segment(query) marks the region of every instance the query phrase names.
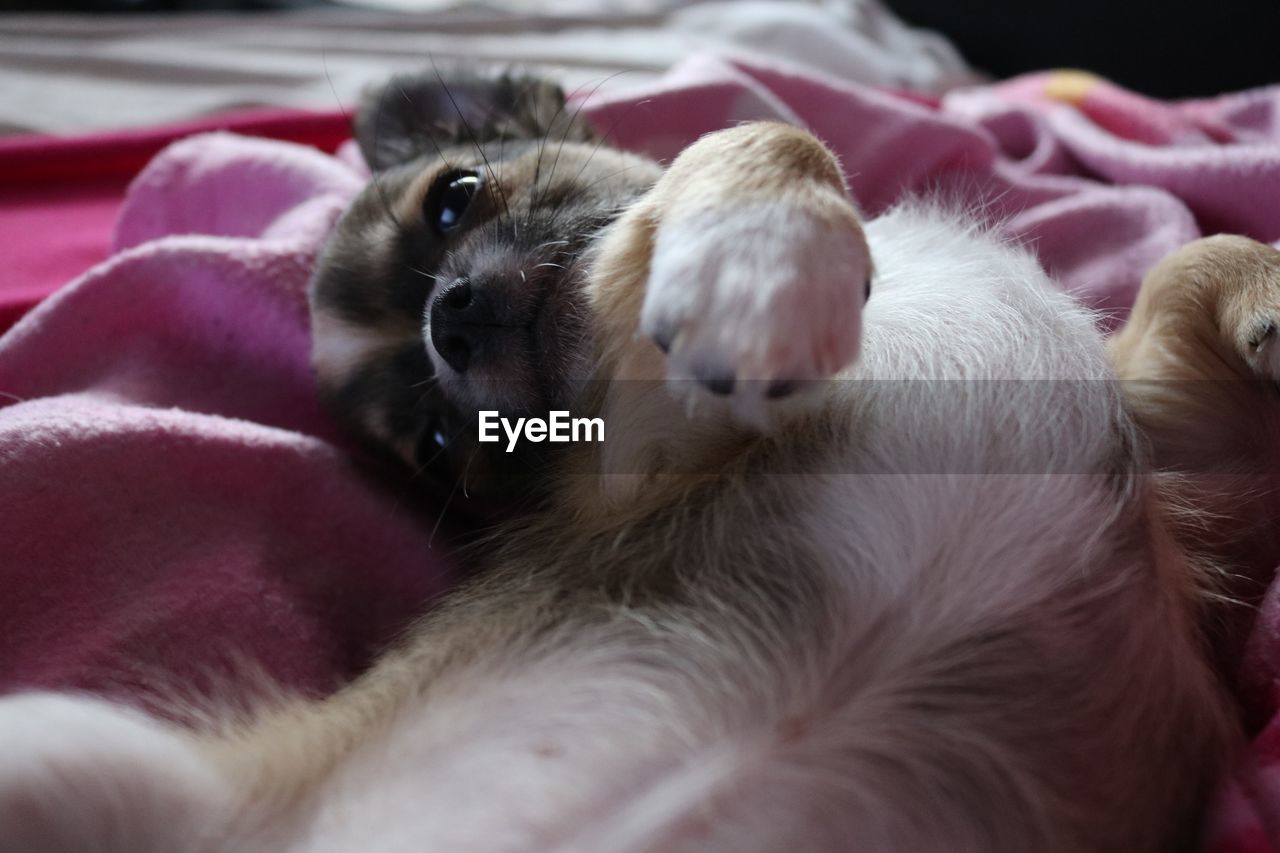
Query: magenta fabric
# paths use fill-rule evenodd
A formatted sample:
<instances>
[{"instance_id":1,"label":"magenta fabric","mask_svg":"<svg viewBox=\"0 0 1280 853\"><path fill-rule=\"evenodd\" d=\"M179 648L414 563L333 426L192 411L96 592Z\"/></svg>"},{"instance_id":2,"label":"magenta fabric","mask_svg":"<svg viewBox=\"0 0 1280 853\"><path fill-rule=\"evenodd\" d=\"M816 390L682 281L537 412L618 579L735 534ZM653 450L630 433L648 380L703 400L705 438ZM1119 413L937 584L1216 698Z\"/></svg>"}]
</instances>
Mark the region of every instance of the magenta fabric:
<instances>
[{"instance_id":1,"label":"magenta fabric","mask_svg":"<svg viewBox=\"0 0 1280 853\"><path fill-rule=\"evenodd\" d=\"M75 137L22 136L0 137L0 241L6 262L0 280L0 334L45 296L106 258L110 251L111 233L129 182L158 151L178 138L216 129L232 129L241 133L301 142L332 152L348 135L349 120L342 112L317 113L277 109L249 109L172 125L107 132Z\"/></svg>"},{"instance_id":2,"label":"magenta fabric","mask_svg":"<svg viewBox=\"0 0 1280 853\"><path fill-rule=\"evenodd\" d=\"M322 694L355 672L455 575L435 523L442 503L420 500L404 479L374 477L356 462L316 403L309 365L305 283L325 233L366 176L350 150L336 158L299 145L215 134L193 137L166 150L138 177L121 208L109 257L34 309L0 340L0 686L76 687L120 696L235 679L249 664L293 688ZM1280 240L1280 87L1179 104L1154 102L1082 75L1034 75L994 86L954 92L936 104L788 71L700 56L681 65L654 87L595 96L583 112L612 143L667 159L700 134L745 119L775 118L807 124L839 154L858 203L873 216L907 193L939 192L1029 247L1067 288L1117 321L1125 315L1144 271L1177 246L1200 235L1231 229L1271 243ZM1255 744L1217 799L1205 849L1219 853L1271 850L1280 836L1280 595L1272 590L1236 673Z\"/></svg>"},{"instance_id":3,"label":"magenta fabric","mask_svg":"<svg viewBox=\"0 0 1280 853\"><path fill-rule=\"evenodd\" d=\"M80 179L69 185L26 184L4 188L0 211L0 240L5 247L5 273L0 283L0 330L6 329L50 292L107 257L111 229L118 212L128 177Z\"/></svg>"},{"instance_id":4,"label":"magenta fabric","mask_svg":"<svg viewBox=\"0 0 1280 853\"><path fill-rule=\"evenodd\" d=\"M310 367L305 288L317 249L332 222L363 184L363 172L312 148L216 133L176 144L152 163L130 190L116 227L112 257L38 306L0 341L0 687L84 688L115 695L163 694L194 698L251 673L308 693L324 693L355 673L443 587L450 570L444 546L432 540L432 522L406 493L377 486L354 465L315 399Z\"/></svg>"}]
</instances>

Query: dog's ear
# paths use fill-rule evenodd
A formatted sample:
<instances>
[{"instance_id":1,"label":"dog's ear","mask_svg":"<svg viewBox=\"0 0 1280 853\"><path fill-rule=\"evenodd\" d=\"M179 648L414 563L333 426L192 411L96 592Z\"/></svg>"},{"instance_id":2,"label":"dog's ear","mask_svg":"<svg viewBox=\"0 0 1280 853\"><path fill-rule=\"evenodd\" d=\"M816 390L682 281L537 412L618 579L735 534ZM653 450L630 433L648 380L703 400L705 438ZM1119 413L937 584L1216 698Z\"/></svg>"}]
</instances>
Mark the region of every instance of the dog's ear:
<instances>
[{"instance_id":1,"label":"dog's ear","mask_svg":"<svg viewBox=\"0 0 1280 853\"><path fill-rule=\"evenodd\" d=\"M354 121L355 136L366 160L374 171L380 171L449 146L480 145L501 140L546 139L553 142L591 140L591 129L566 104L565 94L558 85L539 77L509 72L487 76L476 72L460 71L438 72L431 68L425 72L397 75L384 85L365 91Z\"/></svg>"}]
</instances>

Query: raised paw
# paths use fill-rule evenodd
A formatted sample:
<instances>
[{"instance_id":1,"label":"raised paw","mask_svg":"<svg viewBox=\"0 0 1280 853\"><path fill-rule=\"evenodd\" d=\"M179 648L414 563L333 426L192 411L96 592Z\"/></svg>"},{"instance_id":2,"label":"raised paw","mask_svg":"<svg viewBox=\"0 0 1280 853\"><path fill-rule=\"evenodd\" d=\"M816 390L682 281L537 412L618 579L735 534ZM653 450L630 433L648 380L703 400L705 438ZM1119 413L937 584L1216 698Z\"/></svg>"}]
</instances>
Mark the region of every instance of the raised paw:
<instances>
[{"instance_id":1,"label":"raised paw","mask_svg":"<svg viewBox=\"0 0 1280 853\"><path fill-rule=\"evenodd\" d=\"M640 329L667 353L667 378L681 391L691 393L695 387L715 395L733 395L736 406L786 396L809 380L831 377L851 363L858 354L862 305L866 300L872 268L866 241L852 209L833 213L831 204L813 211L795 201L754 201L729 209L714 207L663 224L656 236Z\"/></svg>"}]
</instances>

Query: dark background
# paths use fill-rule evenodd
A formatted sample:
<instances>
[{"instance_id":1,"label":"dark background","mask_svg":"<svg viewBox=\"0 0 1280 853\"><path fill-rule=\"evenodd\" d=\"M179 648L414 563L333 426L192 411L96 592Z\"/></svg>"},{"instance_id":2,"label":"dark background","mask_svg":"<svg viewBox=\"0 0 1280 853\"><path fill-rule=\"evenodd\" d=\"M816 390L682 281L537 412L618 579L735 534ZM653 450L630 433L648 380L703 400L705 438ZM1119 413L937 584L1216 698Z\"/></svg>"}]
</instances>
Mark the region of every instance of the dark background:
<instances>
[{"instance_id":1,"label":"dark background","mask_svg":"<svg viewBox=\"0 0 1280 853\"><path fill-rule=\"evenodd\" d=\"M1280 82L1280 0L1168 0L1053 0L1046 2L1007 0L884 0L906 22L938 31L949 37L972 65L1000 79L1025 71L1062 67L1090 70L1140 92L1159 97L1203 96ZM218 9L265 10L331 5L331 0L0 0L0 10L47 11L205 11Z\"/></svg>"},{"instance_id":2,"label":"dark background","mask_svg":"<svg viewBox=\"0 0 1280 853\"><path fill-rule=\"evenodd\" d=\"M971 65L1000 77L1031 70L1058 67L1078 68L1095 72L1133 89L1162 98L1212 95L1271 83L1280 83L1280 0L1202 0L1198 2L1143 0L1078 0L1045 2L1006 0L886 0L887 5L908 22L947 34Z\"/></svg>"}]
</instances>

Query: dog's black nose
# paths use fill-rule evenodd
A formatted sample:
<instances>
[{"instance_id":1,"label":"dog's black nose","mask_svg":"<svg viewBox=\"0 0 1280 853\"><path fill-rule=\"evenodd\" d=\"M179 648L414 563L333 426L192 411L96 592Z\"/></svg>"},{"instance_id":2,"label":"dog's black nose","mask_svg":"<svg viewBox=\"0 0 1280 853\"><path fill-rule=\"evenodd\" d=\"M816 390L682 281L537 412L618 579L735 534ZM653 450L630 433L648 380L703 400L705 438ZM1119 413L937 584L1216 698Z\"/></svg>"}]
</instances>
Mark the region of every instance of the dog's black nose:
<instances>
[{"instance_id":1,"label":"dog's black nose","mask_svg":"<svg viewBox=\"0 0 1280 853\"><path fill-rule=\"evenodd\" d=\"M490 349L495 348L496 339L508 323L500 307L508 301L500 298L501 294L494 294L498 282L483 282L463 277L455 280L437 294L430 308L430 333L431 343L441 358L456 372L463 373Z\"/></svg>"},{"instance_id":2,"label":"dog's black nose","mask_svg":"<svg viewBox=\"0 0 1280 853\"><path fill-rule=\"evenodd\" d=\"M478 334L481 330L473 320L476 301L471 282L465 278L459 278L442 290L433 301L430 314L430 332L432 344L442 359L453 369L459 373L464 373L471 361L472 353L479 346Z\"/></svg>"}]
</instances>

